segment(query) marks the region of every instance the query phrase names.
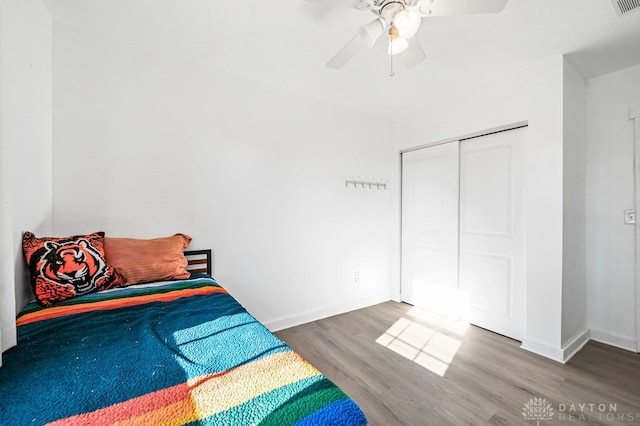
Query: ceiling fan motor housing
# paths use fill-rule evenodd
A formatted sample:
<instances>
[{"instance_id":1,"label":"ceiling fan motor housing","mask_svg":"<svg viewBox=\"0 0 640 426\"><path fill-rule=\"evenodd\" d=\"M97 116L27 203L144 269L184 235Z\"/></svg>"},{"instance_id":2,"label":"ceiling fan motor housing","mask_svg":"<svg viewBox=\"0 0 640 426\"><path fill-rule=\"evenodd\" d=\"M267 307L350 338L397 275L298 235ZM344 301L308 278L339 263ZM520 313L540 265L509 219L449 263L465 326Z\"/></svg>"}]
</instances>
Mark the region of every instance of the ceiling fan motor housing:
<instances>
[{"instance_id":1,"label":"ceiling fan motor housing","mask_svg":"<svg viewBox=\"0 0 640 426\"><path fill-rule=\"evenodd\" d=\"M388 24L392 24L397 13L405 9L405 5L404 1L394 0L385 0L381 5L379 10L373 12L380 15L384 21Z\"/></svg>"}]
</instances>

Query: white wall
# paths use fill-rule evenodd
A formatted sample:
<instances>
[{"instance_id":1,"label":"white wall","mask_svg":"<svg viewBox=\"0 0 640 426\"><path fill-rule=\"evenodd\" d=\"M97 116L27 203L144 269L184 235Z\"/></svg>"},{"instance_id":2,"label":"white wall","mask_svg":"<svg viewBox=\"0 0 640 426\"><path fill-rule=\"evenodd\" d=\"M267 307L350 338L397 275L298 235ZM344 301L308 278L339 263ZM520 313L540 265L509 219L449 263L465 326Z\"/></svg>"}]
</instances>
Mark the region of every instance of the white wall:
<instances>
[{"instance_id":1,"label":"white wall","mask_svg":"<svg viewBox=\"0 0 640 426\"><path fill-rule=\"evenodd\" d=\"M532 68L528 86L530 138L527 148L526 172L527 186L526 204L527 218L527 258L526 262L527 274L527 315L526 337L523 341L523 347L556 360L563 360L561 344L562 310L562 284L563 192L563 69L564 61L562 57L554 57Z\"/></svg>"},{"instance_id":2,"label":"white wall","mask_svg":"<svg viewBox=\"0 0 640 426\"><path fill-rule=\"evenodd\" d=\"M396 155L402 150L527 120L529 124L526 152L527 182L527 289L526 336L522 347L562 361L561 338L562 309L563 163L563 113L562 108L563 86L563 57L553 57L517 74L497 77L492 81L477 82L433 106L395 120L393 133ZM394 191L394 220L399 221L400 194ZM400 294L399 274L394 274L394 298ZM395 174L399 174L399 160L397 162ZM393 238L399 242L399 231Z\"/></svg>"},{"instance_id":3,"label":"white wall","mask_svg":"<svg viewBox=\"0 0 640 426\"><path fill-rule=\"evenodd\" d=\"M389 299L391 216L389 191L345 188L346 175L390 178L390 122L355 111L140 48L54 24L54 231L61 235L105 230L108 235L147 238L182 232L192 235L194 248L213 248L215 277L258 318L273 329ZM361 283L354 284L354 271L361 271Z\"/></svg>"},{"instance_id":4,"label":"white wall","mask_svg":"<svg viewBox=\"0 0 640 426\"><path fill-rule=\"evenodd\" d=\"M634 126L629 117L629 109L640 106L640 65L592 79L587 82L587 99L586 196L586 224L588 230L586 244L588 300L588 321L593 339L635 351L636 336L635 325L636 306L634 270L635 254L634 226L624 224L622 211L634 208L634 175L633 170L634 146Z\"/></svg>"},{"instance_id":5,"label":"white wall","mask_svg":"<svg viewBox=\"0 0 640 426\"><path fill-rule=\"evenodd\" d=\"M564 125L563 162L564 177L563 190L563 259L562 316L562 345L569 356L588 342L587 317L586 251L585 192L586 100L585 80L565 57L563 68L563 121Z\"/></svg>"},{"instance_id":6,"label":"white wall","mask_svg":"<svg viewBox=\"0 0 640 426\"><path fill-rule=\"evenodd\" d=\"M3 181L2 202L6 219L1 228L2 246L11 251L9 261L2 252L2 280L0 286L0 299L3 349L15 343L15 309L23 306L31 295L21 248L21 235L26 229L43 235L51 231L52 213L52 88L51 65L52 45L51 20L41 0L3 0L0 4L0 153L1 177ZM12 273L6 274L6 267L11 267Z\"/></svg>"}]
</instances>

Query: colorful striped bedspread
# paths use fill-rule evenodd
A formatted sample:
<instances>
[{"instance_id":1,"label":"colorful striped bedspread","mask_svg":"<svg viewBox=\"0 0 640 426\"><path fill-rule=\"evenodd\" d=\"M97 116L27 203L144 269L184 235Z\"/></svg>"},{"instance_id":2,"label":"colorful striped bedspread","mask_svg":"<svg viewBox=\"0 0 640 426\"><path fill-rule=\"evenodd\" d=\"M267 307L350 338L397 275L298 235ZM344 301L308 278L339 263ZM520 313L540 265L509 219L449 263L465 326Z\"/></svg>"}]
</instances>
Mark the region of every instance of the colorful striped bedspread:
<instances>
[{"instance_id":1,"label":"colorful striped bedspread","mask_svg":"<svg viewBox=\"0 0 640 426\"><path fill-rule=\"evenodd\" d=\"M364 425L368 422L356 403L304 359L271 333L210 277L124 288L82 296L46 309L31 303L18 317L18 345L3 354L3 365L0 369L0 425L93 425L108 424L131 425L171 425L194 424L231 425Z\"/></svg>"}]
</instances>

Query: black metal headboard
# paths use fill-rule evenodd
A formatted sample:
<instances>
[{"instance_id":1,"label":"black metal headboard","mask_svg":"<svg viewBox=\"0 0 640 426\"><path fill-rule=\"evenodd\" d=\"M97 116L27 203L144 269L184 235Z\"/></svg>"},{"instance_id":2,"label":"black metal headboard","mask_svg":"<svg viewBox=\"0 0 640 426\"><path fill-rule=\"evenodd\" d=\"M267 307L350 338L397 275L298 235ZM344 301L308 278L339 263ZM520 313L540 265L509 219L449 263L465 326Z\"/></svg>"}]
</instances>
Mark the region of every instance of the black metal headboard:
<instances>
[{"instance_id":1,"label":"black metal headboard","mask_svg":"<svg viewBox=\"0 0 640 426\"><path fill-rule=\"evenodd\" d=\"M202 250L190 250L183 252L188 261L187 270L192 273L205 273L213 276L212 265L212 249L204 249Z\"/></svg>"}]
</instances>

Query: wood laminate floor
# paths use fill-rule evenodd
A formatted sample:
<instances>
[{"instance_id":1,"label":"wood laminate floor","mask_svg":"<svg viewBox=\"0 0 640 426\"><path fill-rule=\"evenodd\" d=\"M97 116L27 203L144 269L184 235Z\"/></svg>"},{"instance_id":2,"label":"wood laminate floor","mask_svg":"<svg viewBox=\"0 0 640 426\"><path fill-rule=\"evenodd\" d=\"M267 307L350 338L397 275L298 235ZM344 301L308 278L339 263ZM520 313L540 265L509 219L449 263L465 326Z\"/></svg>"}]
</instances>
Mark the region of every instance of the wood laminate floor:
<instances>
[{"instance_id":1,"label":"wood laminate floor","mask_svg":"<svg viewBox=\"0 0 640 426\"><path fill-rule=\"evenodd\" d=\"M541 426L564 425L640 425L640 355L591 341L565 365L555 362L521 349L520 343L480 328L444 319L402 303L386 302L378 305L280 331L276 334L325 374L361 406L372 425L534 425Z\"/></svg>"}]
</instances>

